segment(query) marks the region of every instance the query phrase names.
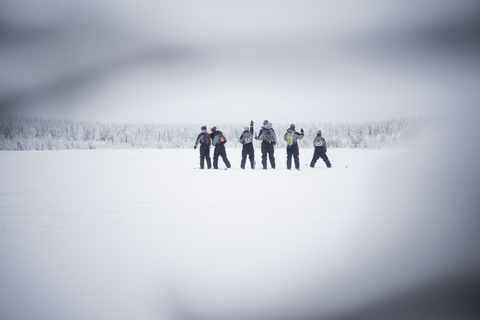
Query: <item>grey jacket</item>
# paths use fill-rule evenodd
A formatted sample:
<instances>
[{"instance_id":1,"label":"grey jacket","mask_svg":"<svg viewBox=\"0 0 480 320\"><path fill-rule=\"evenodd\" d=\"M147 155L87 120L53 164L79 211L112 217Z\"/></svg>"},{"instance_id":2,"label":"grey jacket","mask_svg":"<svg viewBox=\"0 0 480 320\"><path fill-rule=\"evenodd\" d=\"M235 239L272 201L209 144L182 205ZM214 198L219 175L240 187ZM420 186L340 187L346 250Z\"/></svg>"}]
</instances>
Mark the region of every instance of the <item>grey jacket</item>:
<instances>
[{"instance_id":1,"label":"grey jacket","mask_svg":"<svg viewBox=\"0 0 480 320\"><path fill-rule=\"evenodd\" d=\"M243 144L241 145L245 145L253 142L253 135L254 131L253 128L253 124L250 124L250 129L243 132L239 139L239 142Z\"/></svg>"},{"instance_id":2,"label":"grey jacket","mask_svg":"<svg viewBox=\"0 0 480 320\"><path fill-rule=\"evenodd\" d=\"M313 141L313 146L316 148L322 148L326 153L327 148L325 139L319 134L317 134Z\"/></svg>"}]
</instances>

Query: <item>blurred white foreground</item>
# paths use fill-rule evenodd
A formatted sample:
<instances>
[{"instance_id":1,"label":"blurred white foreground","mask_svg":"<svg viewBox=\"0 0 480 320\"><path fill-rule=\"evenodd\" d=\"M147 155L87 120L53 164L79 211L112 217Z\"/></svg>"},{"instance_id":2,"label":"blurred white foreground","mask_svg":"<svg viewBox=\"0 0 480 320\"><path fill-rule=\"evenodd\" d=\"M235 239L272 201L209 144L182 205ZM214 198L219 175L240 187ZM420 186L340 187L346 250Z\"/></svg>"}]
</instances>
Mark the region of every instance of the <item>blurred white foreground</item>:
<instances>
[{"instance_id":1,"label":"blurred white foreground","mask_svg":"<svg viewBox=\"0 0 480 320\"><path fill-rule=\"evenodd\" d=\"M285 170L285 150L276 148L277 170L240 170L240 149L228 149L227 153L234 168L227 170L195 170L198 150L125 150L0 152L0 319L173 319L394 319L396 300L408 307L398 307L408 319L432 318L439 311L427 304L412 310L411 301L399 299L405 293L420 291L432 284L443 283L445 279L470 278L479 266L474 243L478 239L470 194L460 193L461 186L473 193L472 186L463 186L463 172L457 168L431 164L428 154L419 158L418 150L330 150L333 168L327 169L320 159L315 170L304 165L312 150L301 150L301 172ZM453 311L457 319L472 319L477 313L468 305ZM442 185L447 177L458 177L447 189ZM260 161L260 152L256 148L257 166ZM453 310L447 305L446 320ZM450 194L449 202L441 197ZM442 178L437 172L449 173ZM454 303L449 295L444 300ZM462 284L460 295L466 290Z\"/></svg>"}]
</instances>

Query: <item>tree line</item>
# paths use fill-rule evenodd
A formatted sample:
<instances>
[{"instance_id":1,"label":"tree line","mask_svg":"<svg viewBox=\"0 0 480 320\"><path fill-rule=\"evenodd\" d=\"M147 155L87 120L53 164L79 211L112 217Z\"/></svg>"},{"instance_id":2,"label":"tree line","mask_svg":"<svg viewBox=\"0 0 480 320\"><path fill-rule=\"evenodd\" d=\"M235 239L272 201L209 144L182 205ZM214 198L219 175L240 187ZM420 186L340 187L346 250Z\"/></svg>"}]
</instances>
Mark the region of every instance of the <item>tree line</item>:
<instances>
[{"instance_id":1,"label":"tree line","mask_svg":"<svg viewBox=\"0 0 480 320\"><path fill-rule=\"evenodd\" d=\"M103 123L92 121L85 121L62 119L48 119L28 117L13 117L0 120L0 150L49 150L92 149L169 148L192 148L203 123L177 124L117 123ZM409 119L393 119L382 121L374 121L359 123L335 123L323 122L295 123L297 130L304 129L305 133L305 138L299 142L300 147L312 148L312 142L318 130L322 130L322 136L326 138L328 148L366 148L377 149L405 147L425 133L433 119L424 117ZM250 124L224 123L222 124L211 124L208 128L215 126L227 136L227 146L233 148L241 146L238 140L245 126ZM277 147L285 147L286 143L282 138L291 123L274 123L273 127L276 132L278 142ZM261 127L261 122L254 124L257 133Z\"/></svg>"}]
</instances>

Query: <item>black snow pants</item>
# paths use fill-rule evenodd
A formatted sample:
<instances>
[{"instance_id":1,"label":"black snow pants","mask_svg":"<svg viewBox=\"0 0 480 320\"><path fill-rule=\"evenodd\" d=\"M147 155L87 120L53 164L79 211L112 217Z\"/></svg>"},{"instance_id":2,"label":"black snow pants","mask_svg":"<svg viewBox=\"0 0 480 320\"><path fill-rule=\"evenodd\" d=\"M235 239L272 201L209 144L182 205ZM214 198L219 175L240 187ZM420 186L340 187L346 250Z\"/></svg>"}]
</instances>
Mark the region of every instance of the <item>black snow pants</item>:
<instances>
[{"instance_id":1,"label":"black snow pants","mask_svg":"<svg viewBox=\"0 0 480 320\"><path fill-rule=\"evenodd\" d=\"M213 160L213 167L214 169L218 169L218 160L219 156L221 156L227 168L230 168L231 166L226 154L226 152L224 144L216 144L214 151Z\"/></svg>"},{"instance_id":2,"label":"black snow pants","mask_svg":"<svg viewBox=\"0 0 480 320\"><path fill-rule=\"evenodd\" d=\"M254 150L253 144L251 143L247 143L249 144L243 145L242 152L241 168L245 170L245 166L247 157L248 154L250 162L252 170L253 169L255 169Z\"/></svg>"},{"instance_id":3,"label":"black snow pants","mask_svg":"<svg viewBox=\"0 0 480 320\"><path fill-rule=\"evenodd\" d=\"M203 169L204 169L204 162L206 159L208 169L211 169L210 147L202 144L202 145L200 147L200 168Z\"/></svg>"},{"instance_id":4,"label":"black snow pants","mask_svg":"<svg viewBox=\"0 0 480 320\"><path fill-rule=\"evenodd\" d=\"M320 158L324 161L327 167L330 168L331 166L331 164L326 154L325 148L323 147L315 147L314 154L310 164L310 167L314 168L316 161Z\"/></svg>"},{"instance_id":5,"label":"black snow pants","mask_svg":"<svg viewBox=\"0 0 480 320\"><path fill-rule=\"evenodd\" d=\"M287 169L291 170L292 160L292 156L293 156L296 170L297 169L300 169L299 153L299 149L298 144L294 144L290 146L287 146Z\"/></svg>"},{"instance_id":6,"label":"black snow pants","mask_svg":"<svg viewBox=\"0 0 480 320\"><path fill-rule=\"evenodd\" d=\"M270 143L262 142L261 146L262 156L262 163L263 169L267 169L267 155L268 153L269 160L272 168L275 169L274 147L273 143Z\"/></svg>"}]
</instances>

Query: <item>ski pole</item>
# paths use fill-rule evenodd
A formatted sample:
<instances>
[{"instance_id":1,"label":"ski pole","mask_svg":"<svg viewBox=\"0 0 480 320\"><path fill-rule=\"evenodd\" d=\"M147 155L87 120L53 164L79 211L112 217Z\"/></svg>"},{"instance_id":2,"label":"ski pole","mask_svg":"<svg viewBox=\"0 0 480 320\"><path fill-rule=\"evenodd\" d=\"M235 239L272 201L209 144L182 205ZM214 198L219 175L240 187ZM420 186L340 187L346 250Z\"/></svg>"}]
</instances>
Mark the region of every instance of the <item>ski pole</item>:
<instances>
[{"instance_id":1,"label":"ski pole","mask_svg":"<svg viewBox=\"0 0 480 320\"><path fill-rule=\"evenodd\" d=\"M309 159L311 158L314 151L315 150L312 150L309 155L308 158L305 159L305 165L308 166L309 165L308 160Z\"/></svg>"},{"instance_id":2,"label":"ski pole","mask_svg":"<svg viewBox=\"0 0 480 320\"><path fill-rule=\"evenodd\" d=\"M346 165L341 161L330 153L329 154L330 156L340 163L345 166L346 169L348 166L349 165Z\"/></svg>"},{"instance_id":3,"label":"ski pole","mask_svg":"<svg viewBox=\"0 0 480 320\"><path fill-rule=\"evenodd\" d=\"M304 155L305 161L305 163L307 158L306 157L306 151L305 144L303 141L303 145Z\"/></svg>"},{"instance_id":4,"label":"ski pole","mask_svg":"<svg viewBox=\"0 0 480 320\"><path fill-rule=\"evenodd\" d=\"M199 157L198 157L194 164L194 166L193 166L195 169L199 167Z\"/></svg>"}]
</instances>

